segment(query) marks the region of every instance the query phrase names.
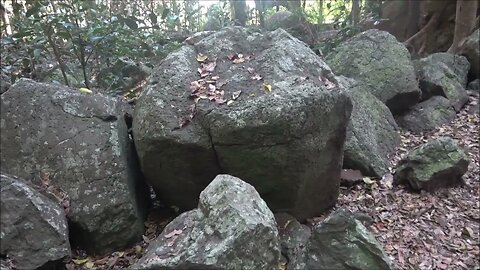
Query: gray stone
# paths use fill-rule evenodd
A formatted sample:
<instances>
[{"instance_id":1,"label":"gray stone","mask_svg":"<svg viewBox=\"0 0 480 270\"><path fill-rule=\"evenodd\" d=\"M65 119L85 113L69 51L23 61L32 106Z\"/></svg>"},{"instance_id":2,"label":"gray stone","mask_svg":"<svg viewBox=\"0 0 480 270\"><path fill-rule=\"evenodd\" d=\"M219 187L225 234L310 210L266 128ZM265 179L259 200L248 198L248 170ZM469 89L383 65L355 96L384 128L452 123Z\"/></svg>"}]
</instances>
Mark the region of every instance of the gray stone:
<instances>
[{"instance_id":1,"label":"gray stone","mask_svg":"<svg viewBox=\"0 0 480 270\"><path fill-rule=\"evenodd\" d=\"M470 65L465 57L446 53L436 53L426 57L415 61L414 63L415 67L422 91L422 99L427 99L435 95L440 95L446 97L454 107L456 111L459 111L465 104L468 100L468 96L465 90L467 82L467 75Z\"/></svg>"},{"instance_id":2,"label":"gray stone","mask_svg":"<svg viewBox=\"0 0 480 270\"><path fill-rule=\"evenodd\" d=\"M461 184L462 182L462 175L466 173L469 162L467 157L463 150L458 146L455 140L447 137L440 137L423 145L408 154L408 156L400 161L394 175L394 183L399 184L404 183L408 183L413 189L418 190L422 189L429 191L444 187Z\"/></svg>"},{"instance_id":3,"label":"gray stone","mask_svg":"<svg viewBox=\"0 0 480 270\"><path fill-rule=\"evenodd\" d=\"M395 37L387 32L372 29L359 34L336 47L332 52L327 55L326 60L336 75L343 75L352 78L365 85L365 89L387 105L393 114L397 114L407 110L411 106L415 105L418 101L421 93L417 83L413 66L407 48L401 43L397 41Z\"/></svg>"},{"instance_id":4,"label":"gray stone","mask_svg":"<svg viewBox=\"0 0 480 270\"><path fill-rule=\"evenodd\" d=\"M480 79L476 79L472 81L468 84L467 89L470 90L474 90L478 92L480 89Z\"/></svg>"},{"instance_id":5,"label":"gray stone","mask_svg":"<svg viewBox=\"0 0 480 270\"><path fill-rule=\"evenodd\" d=\"M455 119L456 113L449 100L441 96L434 96L429 99L414 106L407 112L396 119L401 128L417 133L434 129L439 126L450 122Z\"/></svg>"},{"instance_id":6,"label":"gray stone","mask_svg":"<svg viewBox=\"0 0 480 270\"><path fill-rule=\"evenodd\" d=\"M52 201L20 179L2 174L0 177L0 192L1 210L0 214L1 234L1 254L9 257L12 261L16 269L34 269L47 266L52 267L71 255L71 251L69 242L67 221L64 210L55 202Z\"/></svg>"},{"instance_id":7,"label":"gray stone","mask_svg":"<svg viewBox=\"0 0 480 270\"><path fill-rule=\"evenodd\" d=\"M278 232L273 214L252 186L235 177L228 175L218 175L200 195L198 208L184 213L168 224L162 233L155 241L151 243L145 255L131 268L135 270L158 269L245 269L278 269L280 250L278 238Z\"/></svg>"},{"instance_id":8,"label":"gray stone","mask_svg":"<svg viewBox=\"0 0 480 270\"><path fill-rule=\"evenodd\" d=\"M469 74L472 79L480 79L480 30L478 29L472 33L462 44L459 49L459 53L467 58L471 66Z\"/></svg>"},{"instance_id":9,"label":"gray stone","mask_svg":"<svg viewBox=\"0 0 480 270\"><path fill-rule=\"evenodd\" d=\"M2 171L29 180L34 179L42 175L49 177L51 184L64 190L69 196L71 205L68 217L71 225L73 244L77 244L88 251L102 253L123 247L140 239L144 228L143 224L144 216L143 202L148 196L143 194L144 186L137 174L136 162L132 145L130 144L122 110L124 103L99 94L86 94L61 86L39 83L26 79L22 79L12 86L8 91L1 95L1 117L0 156Z\"/></svg>"},{"instance_id":10,"label":"gray stone","mask_svg":"<svg viewBox=\"0 0 480 270\"><path fill-rule=\"evenodd\" d=\"M6 75L2 74L0 77L0 94L2 94L8 90L11 85L10 83L10 79Z\"/></svg>"},{"instance_id":11,"label":"gray stone","mask_svg":"<svg viewBox=\"0 0 480 270\"><path fill-rule=\"evenodd\" d=\"M207 36L193 46L186 45L168 56L152 74L150 83L136 104L133 126L135 142L144 174L161 199L186 210L195 207L199 194L218 173L226 173L240 177L255 187L273 211L287 211L300 220L318 215L334 204L338 196L346 126L351 112L351 101L343 92L341 87L326 88L325 82L319 81L320 76L334 85L336 80L329 67L304 44L281 29L264 35L240 27L231 27ZM215 87L223 90L225 99L229 99L237 91L242 91L240 96L230 105L218 105L203 98L196 105L195 116L189 124L180 128L178 123L190 115L192 102L188 85L200 79L197 70L199 66L196 57L199 52L217 61L217 67L213 73L219 77ZM251 57L243 63L235 64L227 58L234 51ZM251 79L249 68L253 69L263 80ZM263 84L272 86L269 92Z\"/></svg>"},{"instance_id":12,"label":"gray stone","mask_svg":"<svg viewBox=\"0 0 480 270\"><path fill-rule=\"evenodd\" d=\"M310 239L307 244L308 248L306 269L355 269L370 270L377 269L381 270L394 268L390 260L374 237L360 221L356 219L354 215L347 210L341 209L329 215L323 222L314 227Z\"/></svg>"},{"instance_id":13,"label":"gray stone","mask_svg":"<svg viewBox=\"0 0 480 270\"><path fill-rule=\"evenodd\" d=\"M367 90L365 85L358 84L352 81L348 89L348 94L352 101L353 107L350 121L347 130L347 136L345 144L343 168L354 169L358 169L365 175L380 177L389 171L390 164L389 157L400 143L400 137L398 133L398 127L391 113L387 107Z\"/></svg>"},{"instance_id":14,"label":"gray stone","mask_svg":"<svg viewBox=\"0 0 480 270\"><path fill-rule=\"evenodd\" d=\"M293 216L283 213L275 214L275 217L279 230L282 256L286 259L284 263L286 265L286 269L306 269L307 245L306 245L311 235L311 229L305 225L299 223Z\"/></svg>"}]
</instances>

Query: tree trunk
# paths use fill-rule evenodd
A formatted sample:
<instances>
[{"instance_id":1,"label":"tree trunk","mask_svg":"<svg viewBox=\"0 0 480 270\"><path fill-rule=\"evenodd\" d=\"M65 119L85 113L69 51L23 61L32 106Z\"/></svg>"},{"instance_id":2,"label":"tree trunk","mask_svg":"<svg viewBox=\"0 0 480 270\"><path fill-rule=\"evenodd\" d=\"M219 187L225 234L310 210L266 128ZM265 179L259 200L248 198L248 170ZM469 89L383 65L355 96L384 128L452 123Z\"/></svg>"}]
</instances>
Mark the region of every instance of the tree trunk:
<instances>
[{"instance_id":1,"label":"tree trunk","mask_svg":"<svg viewBox=\"0 0 480 270\"><path fill-rule=\"evenodd\" d=\"M414 35L418 30L418 25L420 17L420 6L421 2L417 0L409 0L408 9L409 9L408 18L408 24L407 29L406 38L408 38Z\"/></svg>"},{"instance_id":2,"label":"tree trunk","mask_svg":"<svg viewBox=\"0 0 480 270\"><path fill-rule=\"evenodd\" d=\"M352 6L351 13L352 23L354 26L358 25L358 24L360 20L360 0L353 0L352 2Z\"/></svg>"},{"instance_id":3,"label":"tree trunk","mask_svg":"<svg viewBox=\"0 0 480 270\"><path fill-rule=\"evenodd\" d=\"M247 9L246 3L245 0L230 0L231 5L233 8L233 16L235 25L244 26L246 25L247 17L246 9Z\"/></svg>"},{"instance_id":4,"label":"tree trunk","mask_svg":"<svg viewBox=\"0 0 480 270\"><path fill-rule=\"evenodd\" d=\"M449 53L456 53L458 50L461 43L466 37L470 35L476 23L476 17L478 6L478 1L474 0L457 0L456 10L455 25L454 36L453 41L451 46L448 50Z\"/></svg>"}]
</instances>

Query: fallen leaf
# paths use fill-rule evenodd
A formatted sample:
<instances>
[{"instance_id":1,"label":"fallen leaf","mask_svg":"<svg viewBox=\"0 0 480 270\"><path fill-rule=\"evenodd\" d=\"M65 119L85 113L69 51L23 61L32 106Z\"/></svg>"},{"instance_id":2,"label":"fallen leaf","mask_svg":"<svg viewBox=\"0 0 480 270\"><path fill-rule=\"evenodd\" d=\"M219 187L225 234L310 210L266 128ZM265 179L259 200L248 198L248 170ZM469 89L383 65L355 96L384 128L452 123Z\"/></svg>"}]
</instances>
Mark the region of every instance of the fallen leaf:
<instances>
[{"instance_id":1,"label":"fallen leaf","mask_svg":"<svg viewBox=\"0 0 480 270\"><path fill-rule=\"evenodd\" d=\"M265 84L264 82L263 86L266 91L271 92L272 90L272 86L269 84Z\"/></svg>"},{"instance_id":2,"label":"fallen leaf","mask_svg":"<svg viewBox=\"0 0 480 270\"><path fill-rule=\"evenodd\" d=\"M84 266L88 269L95 269L94 264L93 262L86 262Z\"/></svg>"},{"instance_id":3,"label":"fallen leaf","mask_svg":"<svg viewBox=\"0 0 480 270\"><path fill-rule=\"evenodd\" d=\"M175 230L177 229L174 230L171 232L165 235L164 237L168 239L169 238L173 237L173 236L181 234L183 231L181 230Z\"/></svg>"},{"instance_id":4,"label":"fallen leaf","mask_svg":"<svg viewBox=\"0 0 480 270\"><path fill-rule=\"evenodd\" d=\"M84 264L90 260L89 258L86 258L82 259L72 259L72 262L78 265L80 265Z\"/></svg>"},{"instance_id":5,"label":"fallen leaf","mask_svg":"<svg viewBox=\"0 0 480 270\"><path fill-rule=\"evenodd\" d=\"M364 183L370 185L376 182L374 181L369 177L363 177L363 179L362 179Z\"/></svg>"},{"instance_id":6,"label":"fallen leaf","mask_svg":"<svg viewBox=\"0 0 480 270\"><path fill-rule=\"evenodd\" d=\"M79 91L82 93L86 93L90 94L93 93L90 89L86 88L79 88Z\"/></svg>"},{"instance_id":7,"label":"fallen leaf","mask_svg":"<svg viewBox=\"0 0 480 270\"><path fill-rule=\"evenodd\" d=\"M212 61L212 62L207 63L209 64L202 64L203 67L201 68L204 69L205 71L212 72L213 72L216 66L216 61Z\"/></svg>"},{"instance_id":8,"label":"fallen leaf","mask_svg":"<svg viewBox=\"0 0 480 270\"><path fill-rule=\"evenodd\" d=\"M219 78L219 76L212 76L211 78L212 80L217 81Z\"/></svg>"},{"instance_id":9,"label":"fallen leaf","mask_svg":"<svg viewBox=\"0 0 480 270\"><path fill-rule=\"evenodd\" d=\"M248 67L247 70L250 74L253 74L255 72L254 68Z\"/></svg>"},{"instance_id":10,"label":"fallen leaf","mask_svg":"<svg viewBox=\"0 0 480 270\"><path fill-rule=\"evenodd\" d=\"M199 53L196 58L197 61L199 62L203 62L207 60L208 58L208 56L203 54Z\"/></svg>"},{"instance_id":11,"label":"fallen leaf","mask_svg":"<svg viewBox=\"0 0 480 270\"><path fill-rule=\"evenodd\" d=\"M241 95L242 91L240 89L239 91L235 91L232 95L232 99L235 100Z\"/></svg>"},{"instance_id":12,"label":"fallen leaf","mask_svg":"<svg viewBox=\"0 0 480 270\"><path fill-rule=\"evenodd\" d=\"M234 103L234 100L228 100L226 104L228 105L226 106L228 106Z\"/></svg>"},{"instance_id":13,"label":"fallen leaf","mask_svg":"<svg viewBox=\"0 0 480 270\"><path fill-rule=\"evenodd\" d=\"M237 58L231 61L236 64L237 64L245 62L245 59L243 58Z\"/></svg>"}]
</instances>

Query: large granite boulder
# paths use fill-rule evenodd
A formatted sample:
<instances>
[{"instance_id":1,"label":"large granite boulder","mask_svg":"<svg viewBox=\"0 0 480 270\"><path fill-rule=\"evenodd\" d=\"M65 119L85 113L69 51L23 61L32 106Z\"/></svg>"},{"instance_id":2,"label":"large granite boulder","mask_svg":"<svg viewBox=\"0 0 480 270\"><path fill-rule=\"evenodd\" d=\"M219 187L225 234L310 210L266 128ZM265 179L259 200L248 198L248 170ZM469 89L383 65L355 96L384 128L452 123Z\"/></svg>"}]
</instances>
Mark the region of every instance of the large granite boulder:
<instances>
[{"instance_id":1,"label":"large granite boulder","mask_svg":"<svg viewBox=\"0 0 480 270\"><path fill-rule=\"evenodd\" d=\"M395 37L387 32L372 29L361 33L341 44L326 56L326 61L330 66L335 74L342 75L355 79L360 83L366 86L362 88L368 91L384 103L386 104L393 114L401 113L417 103L421 93L418 87L414 70L407 48L401 43L397 41Z\"/></svg>"},{"instance_id":2,"label":"large granite boulder","mask_svg":"<svg viewBox=\"0 0 480 270\"><path fill-rule=\"evenodd\" d=\"M286 269L304 270L317 269L356 269L367 270L376 269L380 270L389 269L394 269L393 264L383 250L381 246L357 217L363 216L355 214L341 208L329 215L325 220L318 224L311 230L300 224L295 219L290 219L286 222L279 222L281 238L282 252L287 259Z\"/></svg>"},{"instance_id":3,"label":"large granite boulder","mask_svg":"<svg viewBox=\"0 0 480 270\"><path fill-rule=\"evenodd\" d=\"M456 111L459 111L465 104L468 100L468 95L465 89L467 82L467 75L470 65L465 57L446 53L436 53L415 61L414 62L415 67L422 91L422 99L427 99L435 95L440 95L446 97L454 107Z\"/></svg>"},{"instance_id":4,"label":"large granite boulder","mask_svg":"<svg viewBox=\"0 0 480 270\"><path fill-rule=\"evenodd\" d=\"M480 79L476 79L472 81L468 84L467 89L470 90L476 91L479 92L480 90Z\"/></svg>"},{"instance_id":5,"label":"large granite boulder","mask_svg":"<svg viewBox=\"0 0 480 270\"><path fill-rule=\"evenodd\" d=\"M367 86L359 84L354 81L349 81L348 94L352 101L353 107L350 121L347 130L347 136L345 144L343 168L358 169L365 175L380 177L389 171L390 163L389 156L395 152L395 148L400 144L400 137L398 133L398 127L393 116L387 107L367 90L363 89Z\"/></svg>"},{"instance_id":6,"label":"large granite boulder","mask_svg":"<svg viewBox=\"0 0 480 270\"><path fill-rule=\"evenodd\" d=\"M240 177L255 187L273 211L287 211L301 220L317 215L333 205L338 197L340 177L346 128L351 110L351 101L336 84L336 79L327 65L304 44L281 29L264 35L237 27L231 27L210 35L192 45L186 45L163 60L152 74L150 83L139 99L135 109L133 128L135 142L144 174L161 199L187 210L195 207L199 194L218 173L226 173Z\"/></svg>"},{"instance_id":7,"label":"large granite boulder","mask_svg":"<svg viewBox=\"0 0 480 270\"><path fill-rule=\"evenodd\" d=\"M235 177L228 175L218 175L200 195L198 208L184 213L171 222L149 247L145 256L131 268L135 270L158 269L199 269L240 269L244 270L269 269L274 270L278 269L280 254L280 248L278 238L278 232L273 214L252 186Z\"/></svg>"},{"instance_id":8,"label":"large granite boulder","mask_svg":"<svg viewBox=\"0 0 480 270\"><path fill-rule=\"evenodd\" d=\"M40 83L26 79L22 79L12 86L8 91L1 95L1 115L0 158L3 172L18 176L30 181L42 177L47 177L51 184L65 191L70 200L69 218L73 245L79 245L90 252L101 253L122 247L140 239L143 231L144 210L143 201L148 196L142 193L143 187L137 176L136 162L132 145L130 144L123 112L123 103L111 98L97 94L86 94L62 86Z\"/></svg>"},{"instance_id":9,"label":"large granite boulder","mask_svg":"<svg viewBox=\"0 0 480 270\"><path fill-rule=\"evenodd\" d=\"M478 29L472 33L469 37L465 39L459 49L459 53L467 58L471 66L470 70L469 75L471 79L480 79L480 30Z\"/></svg>"},{"instance_id":10,"label":"large granite boulder","mask_svg":"<svg viewBox=\"0 0 480 270\"><path fill-rule=\"evenodd\" d=\"M0 177L0 194L1 208L0 217L1 231L0 235L1 243L1 254L9 257L12 261L16 269L36 269L42 267L53 267L64 259L70 256L71 252L68 235L68 229L67 222L64 210L58 204L28 185L23 180L2 174Z\"/></svg>"},{"instance_id":11,"label":"large granite boulder","mask_svg":"<svg viewBox=\"0 0 480 270\"><path fill-rule=\"evenodd\" d=\"M450 101L444 97L440 96L434 96L427 100L417 104L404 114L396 118L398 125L404 129L417 133L434 129L439 126L450 122L455 119L456 113Z\"/></svg>"},{"instance_id":12,"label":"large granite boulder","mask_svg":"<svg viewBox=\"0 0 480 270\"><path fill-rule=\"evenodd\" d=\"M408 183L414 190L422 190L432 191L438 188L462 184L462 175L466 173L469 162L467 157L463 150L457 145L456 141L448 137L441 137L425 144L408 154L409 155L400 161L394 175L394 184Z\"/></svg>"}]
</instances>

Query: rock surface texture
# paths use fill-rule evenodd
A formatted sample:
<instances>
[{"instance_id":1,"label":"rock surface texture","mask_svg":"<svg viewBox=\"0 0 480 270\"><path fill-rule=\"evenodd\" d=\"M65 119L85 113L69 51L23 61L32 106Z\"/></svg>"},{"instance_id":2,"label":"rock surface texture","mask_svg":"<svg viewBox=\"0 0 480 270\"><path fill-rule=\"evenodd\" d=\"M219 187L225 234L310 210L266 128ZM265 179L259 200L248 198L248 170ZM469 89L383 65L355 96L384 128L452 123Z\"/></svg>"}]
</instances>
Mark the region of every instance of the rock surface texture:
<instances>
[{"instance_id":1,"label":"rock surface texture","mask_svg":"<svg viewBox=\"0 0 480 270\"><path fill-rule=\"evenodd\" d=\"M435 53L414 62L415 67L422 91L422 99L427 99L433 96L438 95L446 97L454 107L456 111L459 111L465 104L468 100L468 96L465 90L467 83L467 76L470 65L466 58L462 56L445 53Z\"/></svg>"},{"instance_id":2,"label":"rock surface texture","mask_svg":"<svg viewBox=\"0 0 480 270\"><path fill-rule=\"evenodd\" d=\"M357 35L336 47L332 52L327 55L326 60L336 75L342 75L352 78L365 85L362 89L367 90L381 101L386 104L393 114L401 113L417 103L420 97L420 92L412 63L410 59L410 54L404 45L397 41L395 37L387 32L376 30L368 30Z\"/></svg>"},{"instance_id":3,"label":"rock surface texture","mask_svg":"<svg viewBox=\"0 0 480 270\"><path fill-rule=\"evenodd\" d=\"M463 43L460 48L460 52L459 53L467 58L471 66L470 70L469 75L471 79L480 79L480 30L478 29L472 33Z\"/></svg>"},{"instance_id":4,"label":"rock surface texture","mask_svg":"<svg viewBox=\"0 0 480 270\"><path fill-rule=\"evenodd\" d=\"M200 200L198 208L184 213L171 222L150 246L146 254L139 262L131 267L136 270L157 269L200 269L228 269L249 270L265 269L277 270L279 265L280 251L277 228L273 214L252 186L235 177L228 175L218 175L200 195Z\"/></svg>"},{"instance_id":5,"label":"rock surface texture","mask_svg":"<svg viewBox=\"0 0 480 270\"><path fill-rule=\"evenodd\" d=\"M306 269L354 269L371 270L376 269L381 270L394 269L390 260L374 237L360 221L356 219L354 215L347 210L340 209L333 213L321 223L317 225L313 228L312 235L307 244L308 250Z\"/></svg>"},{"instance_id":6,"label":"rock surface texture","mask_svg":"<svg viewBox=\"0 0 480 270\"><path fill-rule=\"evenodd\" d=\"M427 100L417 104L406 113L396 118L398 125L407 130L417 133L434 129L439 126L451 122L456 116L456 112L450 101L444 97L440 96L434 96Z\"/></svg>"},{"instance_id":7,"label":"rock surface texture","mask_svg":"<svg viewBox=\"0 0 480 270\"><path fill-rule=\"evenodd\" d=\"M351 111L351 101L336 84L336 80L329 67L304 44L281 29L264 35L241 28L233 27L212 34L191 45L186 45L168 56L153 72L150 83L136 105L133 126L134 138L144 174L161 199L184 209L192 209L197 203L199 194L217 174L226 173L237 176L254 186L273 211L288 211L300 220L320 214L335 203L338 195L346 127Z\"/></svg>"},{"instance_id":8,"label":"rock surface texture","mask_svg":"<svg viewBox=\"0 0 480 270\"><path fill-rule=\"evenodd\" d=\"M463 150L459 148L455 140L448 137L443 137L434 140L423 145L409 154L406 158L401 160L398 165L394 178L394 183L407 183L415 190L422 190L432 191L439 188L453 185L457 185L462 183L461 177L467 170L469 162L467 157Z\"/></svg>"},{"instance_id":9,"label":"rock surface texture","mask_svg":"<svg viewBox=\"0 0 480 270\"><path fill-rule=\"evenodd\" d=\"M18 176L30 181L39 178L49 179L51 185L62 189L67 194L70 204L68 217L70 222L74 243L91 252L102 253L121 247L140 239L143 231L144 209L141 202L145 197L138 181L135 161L122 111L122 104L114 99L96 94L84 94L72 89L60 86L33 82L27 79L22 79L12 86L8 91L1 95L1 118L0 155L3 172Z\"/></svg>"},{"instance_id":10,"label":"rock surface texture","mask_svg":"<svg viewBox=\"0 0 480 270\"><path fill-rule=\"evenodd\" d=\"M350 81L348 89L348 94L352 101L353 107L350 121L347 130L347 136L345 144L344 159L343 167L350 169L358 169L365 175L380 177L387 173L390 166L389 155L393 154L400 141L400 137L398 133L398 127L391 113L387 107L367 90L363 89L367 86L358 84L354 81Z\"/></svg>"},{"instance_id":11,"label":"rock surface texture","mask_svg":"<svg viewBox=\"0 0 480 270\"><path fill-rule=\"evenodd\" d=\"M68 235L68 228L64 210L58 204L28 185L27 183L20 179L2 174L0 177L0 192L1 210L0 214L1 234L1 254L9 257L12 261L16 269L34 269L42 267L53 267L62 260L70 256L71 252Z\"/></svg>"},{"instance_id":12,"label":"rock surface texture","mask_svg":"<svg viewBox=\"0 0 480 270\"><path fill-rule=\"evenodd\" d=\"M287 221L279 222L282 248L282 253L287 259L286 269L304 270L317 269L358 269L367 270L376 269L381 270L394 268L390 260L374 237L356 216L347 210L341 209L332 213L322 222L318 224L311 230L300 224L295 219L288 219Z\"/></svg>"}]
</instances>

